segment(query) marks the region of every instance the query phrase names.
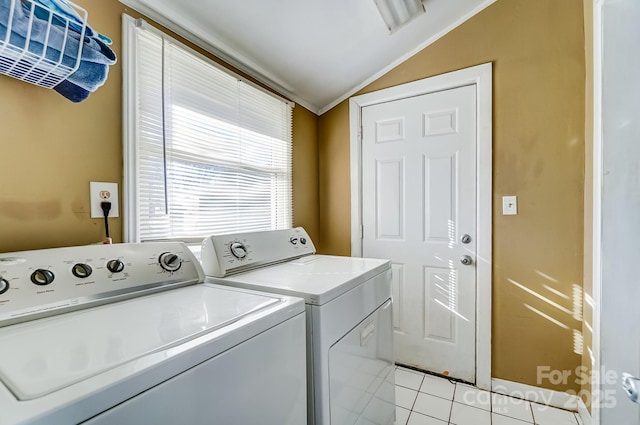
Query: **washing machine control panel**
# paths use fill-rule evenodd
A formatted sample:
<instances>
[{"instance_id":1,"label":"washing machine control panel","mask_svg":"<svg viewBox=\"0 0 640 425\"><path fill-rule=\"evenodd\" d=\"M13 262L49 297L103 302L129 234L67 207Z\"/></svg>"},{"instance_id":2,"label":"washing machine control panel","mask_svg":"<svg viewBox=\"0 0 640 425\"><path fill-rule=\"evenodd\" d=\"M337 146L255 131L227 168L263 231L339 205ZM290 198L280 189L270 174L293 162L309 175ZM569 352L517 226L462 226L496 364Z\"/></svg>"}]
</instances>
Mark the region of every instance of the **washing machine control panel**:
<instances>
[{"instance_id":1,"label":"washing machine control panel","mask_svg":"<svg viewBox=\"0 0 640 425\"><path fill-rule=\"evenodd\" d=\"M187 246L179 242L161 242L159 243L95 245L0 254L0 327L11 324L116 301L170 288L203 282L204 276L199 263Z\"/></svg>"},{"instance_id":2,"label":"washing machine control panel","mask_svg":"<svg viewBox=\"0 0 640 425\"><path fill-rule=\"evenodd\" d=\"M204 240L201 253L201 260L206 276L223 277L268 265L297 258L316 253L315 247L306 231L301 227L291 229L260 232L219 235L211 236Z\"/></svg>"},{"instance_id":3,"label":"washing machine control panel","mask_svg":"<svg viewBox=\"0 0 640 425\"><path fill-rule=\"evenodd\" d=\"M229 250L233 257L234 257L239 260L242 260L246 258L248 254L248 250L246 245L242 242L240 242L234 241L229 244Z\"/></svg>"}]
</instances>

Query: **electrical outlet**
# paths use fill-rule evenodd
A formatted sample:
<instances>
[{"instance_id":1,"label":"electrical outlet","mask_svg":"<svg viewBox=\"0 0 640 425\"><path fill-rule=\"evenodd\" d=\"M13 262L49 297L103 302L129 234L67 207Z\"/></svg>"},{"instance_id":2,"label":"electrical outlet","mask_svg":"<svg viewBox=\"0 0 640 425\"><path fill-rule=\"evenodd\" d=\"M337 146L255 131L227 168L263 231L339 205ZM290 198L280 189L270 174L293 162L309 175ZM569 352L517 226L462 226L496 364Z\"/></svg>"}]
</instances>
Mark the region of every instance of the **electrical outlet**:
<instances>
[{"instance_id":1,"label":"electrical outlet","mask_svg":"<svg viewBox=\"0 0 640 425\"><path fill-rule=\"evenodd\" d=\"M91 218L103 218L104 214L100 202L107 201L111 202L111 209L109 213L109 217L119 217L118 187L118 183L100 182L90 182Z\"/></svg>"}]
</instances>

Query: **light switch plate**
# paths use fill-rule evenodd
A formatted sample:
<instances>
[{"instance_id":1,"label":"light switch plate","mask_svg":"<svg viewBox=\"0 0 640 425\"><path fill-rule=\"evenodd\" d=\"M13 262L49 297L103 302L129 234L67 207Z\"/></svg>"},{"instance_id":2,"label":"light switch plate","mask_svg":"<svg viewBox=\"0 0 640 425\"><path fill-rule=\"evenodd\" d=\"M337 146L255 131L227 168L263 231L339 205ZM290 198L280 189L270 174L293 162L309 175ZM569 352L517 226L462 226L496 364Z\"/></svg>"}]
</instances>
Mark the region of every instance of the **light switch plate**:
<instances>
[{"instance_id":1,"label":"light switch plate","mask_svg":"<svg viewBox=\"0 0 640 425\"><path fill-rule=\"evenodd\" d=\"M106 201L111 201L111 209L109 213L109 217L119 217L118 188L118 183L100 182L90 182L91 218L103 218L104 214L101 208L101 202Z\"/></svg>"},{"instance_id":2,"label":"light switch plate","mask_svg":"<svg viewBox=\"0 0 640 425\"><path fill-rule=\"evenodd\" d=\"M503 215L517 215L517 196L503 196L502 201L503 199Z\"/></svg>"}]
</instances>

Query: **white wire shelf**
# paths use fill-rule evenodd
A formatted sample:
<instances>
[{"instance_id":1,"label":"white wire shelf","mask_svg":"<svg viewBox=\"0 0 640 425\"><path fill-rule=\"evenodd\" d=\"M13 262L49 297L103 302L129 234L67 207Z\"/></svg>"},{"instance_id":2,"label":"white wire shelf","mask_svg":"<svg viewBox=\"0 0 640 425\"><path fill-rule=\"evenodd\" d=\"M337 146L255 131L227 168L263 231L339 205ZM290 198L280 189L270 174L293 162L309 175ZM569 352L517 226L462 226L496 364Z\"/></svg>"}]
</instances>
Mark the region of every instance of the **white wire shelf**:
<instances>
[{"instance_id":1,"label":"white wire shelf","mask_svg":"<svg viewBox=\"0 0 640 425\"><path fill-rule=\"evenodd\" d=\"M87 27L88 14L86 10L70 2L64 1L79 18L79 22L67 15L30 0L0 0L0 73L29 83L48 88L53 88L76 71L80 64L84 37Z\"/></svg>"}]
</instances>

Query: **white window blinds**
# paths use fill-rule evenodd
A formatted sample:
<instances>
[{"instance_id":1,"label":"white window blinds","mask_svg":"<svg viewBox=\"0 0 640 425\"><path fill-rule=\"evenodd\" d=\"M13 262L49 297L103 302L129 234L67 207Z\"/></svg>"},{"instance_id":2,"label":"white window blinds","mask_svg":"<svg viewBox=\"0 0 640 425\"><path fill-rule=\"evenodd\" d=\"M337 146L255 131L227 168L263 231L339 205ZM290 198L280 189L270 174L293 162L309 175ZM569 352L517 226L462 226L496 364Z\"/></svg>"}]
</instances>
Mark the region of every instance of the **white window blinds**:
<instances>
[{"instance_id":1,"label":"white window blinds","mask_svg":"<svg viewBox=\"0 0 640 425\"><path fill-rule=\"evenodd\" d=\"M130 241L144 241L164 239L201 239L207 235L243 231L273 230L292 227L292 109L291 104L242 80L180 43L140 22L129 18L125 23L126 45L130 51L125 53L125 125L128 129L125 138L125 167L126 239Z\"/></svg>"}]
</instances>

